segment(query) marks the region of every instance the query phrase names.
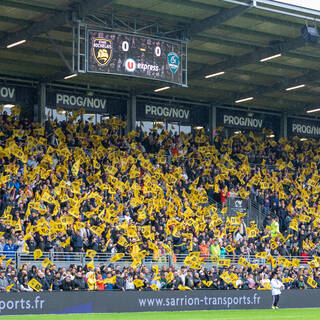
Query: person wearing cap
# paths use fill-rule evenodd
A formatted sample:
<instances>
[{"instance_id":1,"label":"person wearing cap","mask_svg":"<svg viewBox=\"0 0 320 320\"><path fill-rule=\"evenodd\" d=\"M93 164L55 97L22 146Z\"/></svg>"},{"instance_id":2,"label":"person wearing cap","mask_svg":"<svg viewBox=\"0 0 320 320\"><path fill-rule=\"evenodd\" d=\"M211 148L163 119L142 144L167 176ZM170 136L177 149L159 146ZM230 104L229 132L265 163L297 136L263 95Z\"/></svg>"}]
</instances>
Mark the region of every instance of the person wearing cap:
<instances>
[{"instance_id":1,"label":"person wearing cap","mask_svg":"<svg viewBox=\"0 0 320 320\"><path fill-rule=\"evenodd\" d=\"M271 288L273 300L272 305L272 309L279 309L278 305L280 296L281 294L281 289L284 289L284 285L283 284L278 278L277 274L275 272L272 276L271 284Z\"/></svg>"}]
</instances>

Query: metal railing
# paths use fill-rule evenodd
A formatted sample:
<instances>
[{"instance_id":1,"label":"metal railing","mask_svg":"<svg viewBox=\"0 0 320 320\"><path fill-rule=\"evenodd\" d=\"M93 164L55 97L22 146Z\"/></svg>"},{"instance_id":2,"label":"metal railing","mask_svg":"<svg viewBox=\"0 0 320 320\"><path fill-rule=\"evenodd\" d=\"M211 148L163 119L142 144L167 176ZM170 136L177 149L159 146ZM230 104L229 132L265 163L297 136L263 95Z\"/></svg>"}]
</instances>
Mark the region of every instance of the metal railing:
<instances>
[{"instance_id":1,"label":"metal railing","mask_svg":"<svg viewBox=\"0 0 320 320\"><path fill-rule=\"evenodd\" d=\"M19 252L0 252L0 257L6 255L6 258L2 260L6 265L6 261L11 258L15 264L16 268L20 268L23 264L34 265L41 268L43 261L47 258L55 265L58 267L64 267L68 268L71 264L84 266L93 260L92 259L83 252L75 253L77 252L43 252L43 256L36 260L31 252L30 254ZM261 258L257 258L253 255L243 255L239 256L235 255L225 255L217 257L211 255L207 256L201 256L205 264L203 265L207 268L216 267L220 265L218 259L230 259L230 265L235 266L239 266L238 262L240 257L244 258L251 264L257 264L262 265L266 263L266 259ZM154 265L161 267L165 265L169 267L173 266L178 267L185 265L184 262L187 255L183 254L177 254L173 255L168 254L159 256L159 259L155 259L151 256L146 257L140 262L145 266L150 268ZM128 255L115 262L110 261L113 256L111 253L97 253L93 261L95 266L106 265L119 265L122 267L132 265L132 258ZM312 257L290 256L274 256L274 259L284 258L290 261L293 259L298 259L301 265L306 265L314 259Z\"/></svg>"}]
</instances>

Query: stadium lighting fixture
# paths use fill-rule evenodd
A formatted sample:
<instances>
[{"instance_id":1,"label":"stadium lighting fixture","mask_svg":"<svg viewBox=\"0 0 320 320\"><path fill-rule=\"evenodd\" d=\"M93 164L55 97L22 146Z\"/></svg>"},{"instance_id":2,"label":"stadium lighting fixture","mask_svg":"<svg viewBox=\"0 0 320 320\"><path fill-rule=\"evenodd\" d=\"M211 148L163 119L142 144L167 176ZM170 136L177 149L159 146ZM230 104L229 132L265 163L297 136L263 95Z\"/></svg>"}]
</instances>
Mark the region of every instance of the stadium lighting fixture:
<instances>
[{"instance_id":1,"label":"stadium lighting fixture","mask_svg":"<svg viewBox=\"0 0 320 320\"><path fill-rule=\"evenodd\" d=\"M225 72L220 72L216 73L208 75L205 76L206 79L214 77L225 74Z\"/></svg>"},{"instance_id":2,"label":"stadium lighting fixture","mask_svg":"<svg viewBox=\"0 0 320 320\"><path fill-rule=\"evenodd\" d=\"M196 130L200 130L204 128L201 126L197 126L193 128Z\"/></svg>"},{"instance_id":3,"label":"stadium lighting fixture","mask_svg":"<svg viewBox=\"0 0 320 320\"><path fill-rule=\"evenodd\" d=\"M2 106L5 108L9 108L10 109L16 106L12 104L6 104Z\"/></svg>"},{"instance_id":4,"label":"stadium lighting fixture","mask_svg":"<svg viewBox=\"0 0 320 320\"><path fill-rule=\"evenodd\" d=\"M271 134L266 137L270 138L274 138L276 136L273 134Z\"/></svg>"},{"instance_id":5,"label":"stadium lighting fixture","mask_svg":"<svg viewBox=\"0 0 320 320\"><path fill-rule=\"evenodd\" d=\"M7 48L11 48L22 44L26 42L26 40L22 40L8 45L7 44Z\"/></svg>"},{"instance_id":6,"label":"stadium lighting fixture","mask_svg":"<svg viewBox=\"0 0 320 320\"><path fill-rule=\"evenodd\" d=\"M303 84L301 85L300 85L292 87L287 88L284 90L289 91L294 90L305 87L307 85Z\"/></svg>"},{"instance_id":7,"label":"stadium lighting fixture","mask_svg":"<svg viewBox=\"0 0 320 320\"><path fill-rule=\"evenodd\" d=\"M241 131L235 131L234 134L241 134Z\"/></svg>"},{"instance_id":8,"label":"stadium lighting fixture","mask_svg":"<svg viewBox=\"0 0 320 320\"><path fill-rule=\"evenodd\" d=\"M264 58L259 61L261 62L265 62L276 58L281 57L282 54L280 53L278 54Z\"/></svg>"},{"instance_id":9,"label":"stadium lighting fixture","mask_svg":"<svg viewBox=\"0 0 320 320\"><path fill-rule=\"evenodd\" d=\"M254 99L254 97L247 97L249 98L239 99L241 100L236 100L235 103L239 103L249 101Z\"/></svg>"},{"instance_id":10,"label":"stadium lighting fixture","mask_svg":"<svg viewBox=\"0 0 320 320\"><path fill-rule=\"evenodd\" d=\"M77 76L79 75L76 73L72 74L69 75L64 77L65 80L76 77Z\"/></svg>"},{"instance_id":11,"label":"stadium lighting fixture","mask_svg":"<svg viewBox=\"0 0 320 320\"><path fill-rule=\"evenodd\" d=\"M305 141L309 139L306 138L301 138L300 141Z\"/></svg>"},{"instance_id":12,"label":"stadium lighting fixture","mask_svg":"<svg viewBox=\"0 0 320 320\"><path fill-rule=\"evenodd\" d=\"M159 92L164 91L170 89L170 87L168 86L160 88L154 90L154 92Z\"/></svg>"},{"instance_id":13,"label":"stadium lighting fixture","mask_svg":"<svg viewBox=\"0 0 320 320\"><path fill-rule=\"evenodd\" d=\"M320 108L316 108L318 109L314 109L306 111L308 113L312 113L320 111Z\"/></svg>"}]
</instances>

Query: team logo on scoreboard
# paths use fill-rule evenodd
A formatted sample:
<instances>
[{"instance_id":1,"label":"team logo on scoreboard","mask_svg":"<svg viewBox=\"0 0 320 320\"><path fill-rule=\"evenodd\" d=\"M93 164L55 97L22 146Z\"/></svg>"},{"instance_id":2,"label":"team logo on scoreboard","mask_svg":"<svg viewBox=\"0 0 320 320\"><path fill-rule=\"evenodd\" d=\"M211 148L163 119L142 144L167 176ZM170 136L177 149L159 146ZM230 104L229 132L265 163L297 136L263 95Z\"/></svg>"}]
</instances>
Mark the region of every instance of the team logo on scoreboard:
<instances>
[{"instance_id":1,"label":"team logo on scoreboard","mask_svg":"<svg viewBox=\"0 0 320 320\"><path fill-rule=\"evenodd\" d=\"M113 53L113 48L112 41L108 39L100 38L95 38L93 44L93 51L95 59L98 64L102 66L107 65L110 61L112 57Z\"/></svg>"},{"instance_id":2,"label":"team logo on scoreboard","mask_svg":"<svg viewBox=\"0 0 320 320\"><path fill-rule=\"evenodd\" d=\"M177 72L177 71L179 67L180 61L180 57L174 52L170 52L169 54L168 52L167 58L168 64L170 69L173 75L174 74Z\"/></svg>"},{"instance_id":3,"label":"team logo on scoreboard","mask_svg":"<svg viewBox=\"0 0 320 320\"><path fill-rule=\"evenodd\" d=\"M130 72L134 72L136 69L136 63L134 59L130 58L128 58L125 62L125 67L126 71Z\"/></svg>"}]
</instances>

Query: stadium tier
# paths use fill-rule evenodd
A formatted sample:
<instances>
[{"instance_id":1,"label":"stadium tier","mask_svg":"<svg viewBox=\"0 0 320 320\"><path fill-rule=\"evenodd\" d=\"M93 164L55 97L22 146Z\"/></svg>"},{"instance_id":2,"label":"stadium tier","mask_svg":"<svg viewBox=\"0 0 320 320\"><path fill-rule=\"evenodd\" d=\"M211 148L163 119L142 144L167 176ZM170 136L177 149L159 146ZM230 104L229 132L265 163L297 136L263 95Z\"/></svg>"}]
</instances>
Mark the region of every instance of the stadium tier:
<instances>
[{"instance_id":1,"label":"stadium tier","mask_svg":"<svg viewBox=\"0 0 320 320\"><path fill-rule=\"evenodd\" d=\"M0 250L2 254L0 265L2 270L0 284L1 290L20 291L36 290L38 284L42 290L55 290L170 289L209 288L220 289L251 288L265 288L269 286L271 269L277 268L285 280L287 288L319 287L320 283L319 273L318 182L319 142L268 138L268 131L260 136L237 134L227 139L218 134L211 145L203 129L189 134L173 134L163 129L159 135L155 130L147 134L140 130L121 135L121 130L126 124L115 117L95 125L74 120L75 114L67 121L60 122L48 121L43 126L18 117L19 109L12 109L12 116L1 115L1 191ZM232 212L228 206L237 199L256 203L259 215L264 217L259 226L255 220L248 221L246 212ZM83 258L81 265L70 265L70 260ZM31 263L23 265L23 258ZM54 263L65 265L57 268ZM38 267L31 265L38 261Z\"/></svg>"},{"instance_id":2,"label":"stadium tier","mask_svg":"<svg viewBox=\"0 0 320 320\"><path fill-rule=\"evenodd\" d=\"M99 313L233 309L279 309L279 305L288 308L315 308L319 307L320 289L320 172L319 39L320 6L314 1L288 0L57 0L2 0L0 7L0 316L36 314Z\"/></svg>"}]
</instances>

